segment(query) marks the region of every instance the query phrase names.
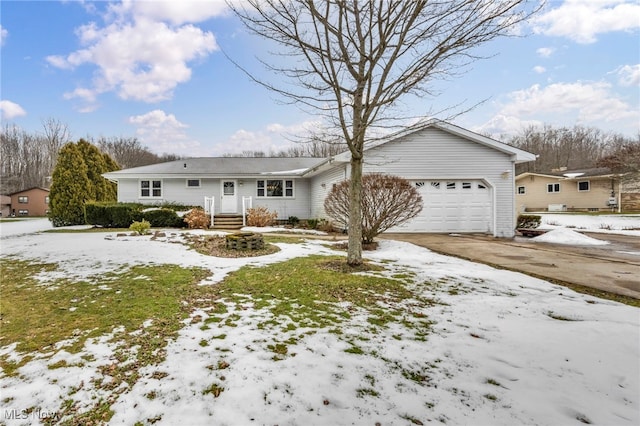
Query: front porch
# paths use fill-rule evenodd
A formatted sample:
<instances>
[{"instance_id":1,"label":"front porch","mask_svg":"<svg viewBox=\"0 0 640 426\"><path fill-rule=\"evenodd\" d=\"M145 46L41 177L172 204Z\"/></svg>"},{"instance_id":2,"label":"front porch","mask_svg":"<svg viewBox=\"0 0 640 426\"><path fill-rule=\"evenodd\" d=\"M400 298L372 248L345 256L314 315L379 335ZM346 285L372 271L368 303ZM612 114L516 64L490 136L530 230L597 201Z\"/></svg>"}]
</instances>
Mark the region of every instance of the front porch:
<instances>
[{"instance_id":1,"label":"front porch","mask_svg":"<svg viewBox=\"0 0 640 426\"><path fill-rule=\"evenodd\" d=\"M213 216L212 225L210 228L216 230L236 230L240 229L244 226L243 221L243 216L235 214L221 214Z\"/></svg>"}]
</instances>

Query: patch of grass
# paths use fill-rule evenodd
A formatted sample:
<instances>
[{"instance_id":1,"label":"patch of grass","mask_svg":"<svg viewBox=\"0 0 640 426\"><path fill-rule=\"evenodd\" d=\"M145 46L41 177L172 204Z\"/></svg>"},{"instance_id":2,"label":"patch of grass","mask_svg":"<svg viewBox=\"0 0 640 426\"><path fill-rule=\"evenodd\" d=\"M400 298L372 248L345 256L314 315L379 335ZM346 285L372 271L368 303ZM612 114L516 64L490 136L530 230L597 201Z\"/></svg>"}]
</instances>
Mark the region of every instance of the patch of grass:
<instances>
[{"instance_id":1,"label":"patch of grass","mask_svg":"<svg viewBox=\"0 0 640 426\"><path fill-rule=\"evenodd\" d=\"M362 397L369 396L378 397L380 394L375 389L369 388L357 388L356 393L359 398L364 398Z\"/></svg>"},{"instance_id":2,"label":"patch of grass","mask_svg":"<svg viewBox=\"0 0 640 426\"><path fill-rule=\"evenodd\" d=\"M309 256L261 267L246 266L231 274L222 282L216 286L221 297L228 301L233 301L237 304L245 303L250 299L255 309L268 308L275 318L282 316L292 320L286 322L286 329L291 330L291 322L298 326L330 327L350 317L348 309L335 305L340 302L367 309L377 309L377 301L397 302L410 298L412 294L395 280L352 273L352 269L346 265L345 259L341 257ZM370 265L363 268L370 269Z\"/></svg>"},{"instance_id":3,"label":"patch of grass","mask_svg":"<svg viewBox=\"0 0 640 426\"><path fill-rule=\"evenodd\" d=\"M3 301L0 307L1 345L17 343L17 351L24 352L42 351L61 341L70 340L67 350L77 352L88 338L110 333L115 327L122 326L129 331L141 329L145 321L152 319L154 323L172 322L171 332L177 331L181 327L180 320L188 314L182 302L184 296L202 293L205 287L194 285L206 277L209 272L199 269L187 269L169 265L135 267L123 272L106 274L91 282L73 282L62 279L43 285L35 278L40 272L56 270L56 266L51 264L36 264L14 259L0 259L0 289ZM141 275L149 278L144 280L138 279Z\"/></svg>"},{"instance_id":4,"label":"patch of grass","mask_svg":"<svg viewBox=\"0 0 640 426\"><path fill-rule=\"evenodd\" d=\"M361 348L355 345L352 345L351 347L344 350L344 352L348 353L353 354L361 355L364 354L364 350Z\"/></svg>"},{"instance_id":5,"label":"patch of grass","mask_svg":"<svg viewBox=\"0 0 640 426\"><path fill-rule=\"evenodd\" d=\"M548 316L551 318L562 321L580 321L579 319L571 318L563 315L557 314L552 311L548 311L547 313L547 317Z\"/></svg>"},{"instance_id":6,"label":"patch of grass","mask_svg":"<svg viewBox=\"0 0 640 426\"><path fill-rule=\"evenodd\" d=\"M399 416L403 419L408 421L413 424L421 426L422 425L424 425L424 423L415 417L407 414L405 415Z\"/></svg>"},{"instance_id":7,"label":"patch of grass","mask_svg":"<svg viewBox=\"0 0 640 426\"><path fill-rule=\"evenodd\" d=\"M217 384L213 382L209 387L205 388L202 392L203 395L211 394L216 398L220 396L221 394L225 389Z\"/></svg>"},{"instance_id":8,"label":"patch of grass","mask_svg":"<svg viewBox=\"0 0 640 426\"><path fill-rule=\"evenodd\" d=\"M493 379L490 378L486 380L486 383L491 385L501 387L502 385L497 381Z\"/></svg>"}]
</instances>

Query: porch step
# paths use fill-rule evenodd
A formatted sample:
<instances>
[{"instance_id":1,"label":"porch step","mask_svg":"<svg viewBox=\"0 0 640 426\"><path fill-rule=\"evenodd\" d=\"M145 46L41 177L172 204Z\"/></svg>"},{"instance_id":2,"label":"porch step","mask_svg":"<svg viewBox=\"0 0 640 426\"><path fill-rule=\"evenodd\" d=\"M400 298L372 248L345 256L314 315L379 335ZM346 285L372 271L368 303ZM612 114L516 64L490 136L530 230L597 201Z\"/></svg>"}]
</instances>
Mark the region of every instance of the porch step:
<instances>
[{"instance_id":1,"label":"porch step","mask_svg":"<svg viewBox=\"0 0 640 426\"><path fill-rule=\"evenodd\" d=\"M225 229L239 229L243 227L243 219L242 215L214 215L214 226L211 228L220 230Z\"/></svg>"}]
</instances>

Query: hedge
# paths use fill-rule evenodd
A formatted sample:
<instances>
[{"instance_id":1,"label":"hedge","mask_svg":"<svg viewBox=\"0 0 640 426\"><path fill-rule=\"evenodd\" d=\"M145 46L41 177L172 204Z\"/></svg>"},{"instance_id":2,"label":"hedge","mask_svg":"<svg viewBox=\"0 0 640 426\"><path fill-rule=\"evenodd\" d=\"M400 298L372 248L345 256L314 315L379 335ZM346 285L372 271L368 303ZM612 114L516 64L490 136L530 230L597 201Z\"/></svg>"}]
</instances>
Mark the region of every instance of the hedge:
<instances>
[{"instance_id":1,"label":"hedge","mask_svg":"<svg viewBox=\"0 0 640 426\"><path fill-rule=\"evenodd\" d=\"M142 218L142 213L139 205L133 204L122 204L104 203L90 202L85 204L85 220L87 224L104 227L115 228L127 228L135 221L140 221Z\"/></svg>"},{"instance_id":2,"label":"hedge","mask_svg":"<svg viewBox=\"0 0 640 426\"><path fill-rule=\"evenodd\" d=\"M537 215L519 215L517 219L517 228L535 229L540 225L541 221L541 216Z\"/></svg>"},{"instance_id":3,"label":"hedge","mask_svg":"<svg viewBox=\"0 0 640 426\"><path fill-rule=\"evenodd\" d=\"M179 228L187 226L186 225L183 219L177 215L175 211L167 208L162 208L158 209L148 210L142 212L142 217L150 223L152 227L175 227Z\"/></svg>"}]
</instances>

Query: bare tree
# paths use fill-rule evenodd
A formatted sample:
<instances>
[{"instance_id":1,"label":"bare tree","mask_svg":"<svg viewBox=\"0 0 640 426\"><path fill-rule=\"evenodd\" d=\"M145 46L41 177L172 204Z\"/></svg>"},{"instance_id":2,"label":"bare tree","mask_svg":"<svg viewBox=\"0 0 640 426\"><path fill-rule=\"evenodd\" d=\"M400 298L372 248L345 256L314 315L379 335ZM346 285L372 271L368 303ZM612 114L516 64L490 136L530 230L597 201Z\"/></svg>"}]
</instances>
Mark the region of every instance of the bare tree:
<instances>
[{"instance_id":1,"label":"bare tree","mask_svg":"<svg viewBox=\"0 0 640 426\"><path fill-rule=\"evenodd\" d=\"M43 133L29 133L14 125L7 124L0 130L0 156L2 164L0 179L0 190L4 193L11 193L33 187L47 187L50 183L50 178L56 162L58 152L61 146L69 140L70 134L66 125L53 118L42 121Z\"/></svg>"},{"instance_id":2,"label":"bare tree","mask_svg":"<svg viewBox=\"0 0 640 426\"><path fill-rule=\"evenodd\" d=\"M365 144L372 136L374 128L384 126L393 118L392 109L407 94L434 96L432 82L459 75L464 67L480 57L474 51L477 47L500 36L513 34L513 27L528 18L536 9L527 10L528 0L363 0L327 0L323 1L301 0L246 0L237 4L229 2L229 6L251 32L276 43L283 49L277 57L278 61L262 61L272 71L293 81L294 85L278 86L249 75L252 79L302 107L308 107L324 116L330 125L335 127L350 151L350 200L348 265L362 264L362 219L361 200L362 172Z\"/></svg>"},{"instance_id":3,"label":"bare tree","mask_svg":"<svg viewBox=\"0 0 640 426\"><path fill-rule=\"evenodd\" d=\"M364 174L362 181L362 200L363 222L362 239L363 243L371 243L376 236L392 227L402 224L418 215L423 207L422 198L416 189L406 180L397 176L377 174ZM340 223L346 225L350 214L349 203L349 182L345 180L335 185L325 200L324 204L325 210L329 216Z\"/></svg>"},{"instance_id":4,"label":"bare tree","mask_svg":"<svg viewBox=\"0 0 640 426\"><path fill-rule=\"evenodd\" d=\"M71 134L67 125L59 120L52 118L48 118L43 121L44 137L47 148L46 148L49 154L47 169L51 173L47 176L50 176L56 164L57 156L60 149L63 145L71 140Z\"/></svg>"},{"instance_id":5,"label":"bare tree","mask_svg":"<svg viewBox=\"0 0 640 426\"><path fill-rule=\"evenodd\" d=\"M609 146L607 155L600 159L596 165L609 168L612 172L622 174L622 182L628 185L635 190L639 190L640 172L640 132L635 140L627 139L618 137L612 141Z\"/></svg>"},{"instance_id":6,"label":"bare tree","mask_svg":"<svg viewBox=\"0 0 640 426\"><path fill-rule=\"evenodd\" d=\"M546 173L565 168L569 170L584 169L597 167L599 159L606 155L608 149L617 140L628 140L620 135L604 132L596 128L580 126L569 128L564 127L556 128L549 125L538 127L530 126L520 134L510 139L507 143L538 155L536 162L523 163L516 166L517 173L529 172Z\"/></svg>"},{"instance_id":7,"label":"bare tree","mask_svg":"<svg viewBox=\"0 0 640 426\"><path fill-rule=\"evenodd\" d=\"M109 138L101 137L97 142L97 146L104 152L110 155L118 164L122 168L129 168L142 166L152 164L180 159L178 155L166 154L159 156L150 151L147 147L142 145L138 139L134 137L113 137Z\"/></svg>"}]
</instances>

